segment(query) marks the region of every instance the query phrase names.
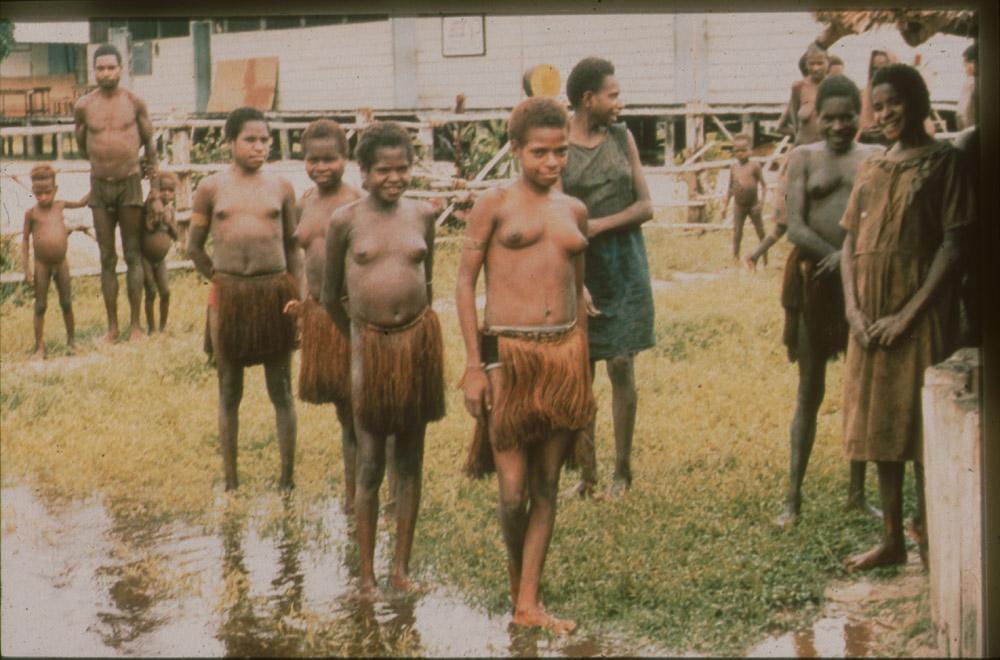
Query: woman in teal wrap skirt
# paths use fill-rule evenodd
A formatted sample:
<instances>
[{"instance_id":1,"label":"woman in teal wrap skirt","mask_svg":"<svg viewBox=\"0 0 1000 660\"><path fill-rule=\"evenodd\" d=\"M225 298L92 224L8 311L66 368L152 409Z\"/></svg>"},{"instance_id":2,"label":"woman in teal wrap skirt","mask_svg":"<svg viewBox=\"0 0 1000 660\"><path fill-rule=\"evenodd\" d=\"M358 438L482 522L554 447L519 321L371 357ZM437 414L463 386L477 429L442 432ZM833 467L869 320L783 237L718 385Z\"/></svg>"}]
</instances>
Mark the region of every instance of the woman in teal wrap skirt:
<instances>
[{"instance_id":1,"label":"woman in teal wrap skirt","mask_svg":"<svg viewBox=\"0 0 1000 660\"><path fill-rule=\"evenodd\" d=\"M619 87L611 62L591 56L580 61L567 79L567 95L574 112L570 124L568 163L563 174L564 192L582 200L588 209L588 246L585 257L585 284L592 301L588 326L591 367L599 360L605 360L612 389L612 412L616 451L616 462L611 494L622 495L631 484L631 448L637 408L637 396L634 373L634 354L654 345L654 311L650 277L641 224L652 218L652 208L635 141L623 123L616 123L622 106L619 100ZM595 448L591 441L587 458L583 460L581 480L574 490L582 497L593 493L597 482Z\"/></svg>"}]
</instances>

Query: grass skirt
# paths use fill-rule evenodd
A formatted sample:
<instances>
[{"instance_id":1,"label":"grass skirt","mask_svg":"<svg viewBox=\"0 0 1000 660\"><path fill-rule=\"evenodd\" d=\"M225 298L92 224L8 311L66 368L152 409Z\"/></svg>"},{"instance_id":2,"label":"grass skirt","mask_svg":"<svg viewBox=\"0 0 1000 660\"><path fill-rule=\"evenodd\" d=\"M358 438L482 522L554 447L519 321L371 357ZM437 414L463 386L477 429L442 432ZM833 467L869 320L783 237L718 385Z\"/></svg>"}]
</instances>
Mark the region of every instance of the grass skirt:
<instances>
[{"instance_id":1,"label":"grass skirt","mask_svg":"<svg viewBox=\"0 0 1000 660\"><path fill-rule=\"evenodd\" d=\"M282 312L286 303L299 297L298 286L293 276L284 272L264 275L244 277L218 273L213 277L209 305L217 310L219 326L219 347L211 347L231 362L240 366L249 366L264 363L294 349L296 328L294 318Z\"/></svg>"},{"instance_id":2,"label":"grass skirt","mask_svg":"<svg viewBox=\"0 0 1000 660\"><path fill-rule=\"evenodd\" d=\"M489 424L493 426L493 439L499 452L548 439L555 430L572 430L575 436L567 455L569 468L579 465L588 442L592 442L588 428L596 413L596 404L592 392L587 337L582 327L575 325L563 332L501 333L498 338L498 349L503 381L503 391L494 393L493 407L488 419L478 419L463 471L471 477L478 478L495 471L490 442Z\"/></svg>"},{"instance_id":3,"label":"grass skirt","mask_svg":"<svg viewBox=\"0 0 1000 660\"><path fill-rule=\"evenodd\" d=\"M442 418L445 412L443 365L443 344L440 324L436 314L429 306L420 316L404 326L389 328L358 324L361 344L361 389L352 398L355 417L364 429L377 435L390 435Z\"/></svg>"},{"instance_id":4,"label":"grass skirt","mask_svg":"<svg viewBox=\"0 0 1000 660\"><path fill-rule=\"evenodd\" d=\"M323 307L312 296L307 296L302 307L302 326L299 386L299 398L310 403L334 403L339 406L350 402L350 343L348 338L342 334Z\"/></svg>"}]
</instances>

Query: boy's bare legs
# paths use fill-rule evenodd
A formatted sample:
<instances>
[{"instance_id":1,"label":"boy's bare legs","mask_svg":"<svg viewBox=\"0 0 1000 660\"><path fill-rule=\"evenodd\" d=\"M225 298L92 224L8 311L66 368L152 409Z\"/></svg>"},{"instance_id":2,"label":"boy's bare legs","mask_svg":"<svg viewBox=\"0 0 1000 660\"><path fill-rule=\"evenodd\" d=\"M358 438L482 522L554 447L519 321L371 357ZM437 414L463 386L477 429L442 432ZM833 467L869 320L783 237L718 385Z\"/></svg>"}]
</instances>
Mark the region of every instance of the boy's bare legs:
<instances>
[{"instance_id":1,"label":"boy's bare legs","mask_svg":"<svg viewBox=\"0 0 1000 660\"><path fill-rule=\"evenodd\" d=\"M281 466L279 487L286 490L294 488L294 464L297 424L294 402L291 390L291 353L290 351L275 359L264 363L265 377L268 394L275 410L276 424Z\"/></svg>"},{"instance_id":2,"label":"boy's bare legs","mask_svg":"<svg viewBox=\"0 0 1000 660\"><path fill-rule=\"evenodd\" d=\"M759 203L750 209L749 215L759 242L763 241L765 237L765 232L762 218L761 205Z\"/></svg>"},{"instance_id":3,"label":"boy's bare legs","mask_svg":"<svg viewBox=\"0 0 1000 660\"><path fill-rule=\"evenodd\" d=\"M422 465L426 425L421 423L417 428L407 429L407 432L396 434L394 438L394 457L396 480L396 502L395 509L397 521L396 542L393 566L390 581L393 587L400 590L409 591L420 587L409 578L409 565L414 535L415 526L418 515L422 483Z\"/></svg>"},{"instance_id":4,"label":"boy's bare legs","mask_svg":"<svg viewBox=\"0 0 1000 660\"><path fill-rule=\"evenodd\" d=\"M44 334L44 318L47 307L47 299L52 270L48 264L36 259L34 269L34 288L35 300L33 310L35 344L32 359L44 359L45 355Z\"/></svg>"},{"instance_id":5,"label":"boy's bare legs","mask_svg":"<svg viewBox=\"0 0 1000 660\"><path fill-rule=\"evenodd\" d=\"M149 335L153 333L155 328L155 320L154 316L156 292L156 286L153 273L153 266L149 260L143 257L141 261L142 262L144 293L144 305Z\"/></svg>"},{"instance_id":6,"label":"boy's bare legs","mask_svg":"<svg viewBox=\"0 0 1000 660\"><path fill-rule=\"evenodd\" d=\"M243 367L231 364L220 351L215 350L214 354L217 370L219 390L219 403L218 416L220 447L223 460L226 490L233 490L238 487L237 468L237 443L239 424L239 406L243 394L244 372ZM209 307L208 316L212 347L220 346L217 311Z\"/></svg>"},{"instance_id":7,"label":"boy's bare legs","mask_svg":"<svg viewBox=\"0 0 1000 660\"><path fill-rule=\"evenodd\" d=\"M164 259L153 265L152 272L154 281L160 297L160 317L159 328L160 332L164 332L169 311L170 295L166 259ZM150 331L152 331L152 325L150 325Z\"/></svg>"},{"instance_id":8,"label":"boy's bare legs","mask_svg":"<svg viewBox=\"0 0 1000 660\"><path fill-rule=\"evenodd\" d=\"M110 214L106 208L92 207L93 223L97 242L99 247L101 268L101 288L106 310L108 329L105 341L110 343L116 341L119 331L117 317L117 309L118 283L116 271L117 259L114 237L116 223L114 216Z\"/></svg>"},{"instance_id":9,"label":"boy's bare legs","mask_svg":"<svg viewBox=\"0 0 1000 660\"><path fill-rule=\"evenodd\" d=\"M800 313L798 317L798 345L796 349L796 360L798 365L799 377L795 411L790 431L790 463L789 482L784 511L775 521L778 526L785 526L797 521L801 505L801 488L815 439L818 411L825 394L825 379L826 361L824 356L818 355L811 342L804 316Z\"/></svg>"},{"instance_id":10,"label":"boy's bare legs","mask_svg":"<svg viewBox=\"0 0 1000 660\"><path fill-rule=\"evenodd\" d=\"M637 392L634 371L634 355L624 354L606 360L606 367L612 388L612 411L616 451L616 461L611 493L614 497L625 493L632 483L631 453L637 410Z\"/></svg>"},{"instance_id":11,"label":"boy's bare legs","mask_svg":"<svg viewBox=\"0 0 1000 660\"><path fill-rule=\"evenodd\" d=\"M374 570L374 552L376 537L378 515L378 493L384 476L385 460L385 437L370 433L355 419L354 427L358 445L357 458L357 479L355 493L356 532L359 551L361 582L361 595L368 597L376 597L378 593Z\"/></svg>"},{"instance_id":12,"label":"boy's bare legs","mask_svg":"<svg viewBox=\"0 0 1000 660\"><path fill-rule=\"evenodd\" d=\"M558 487L561 466L572 435L566 431L554 433L550 439L528 449L527 480L530 503L521 553L521 573L513 624L544 627L558 634L568 633L576 627L575 621L565 619L559 619L546 612L539 598L541 575L555 522Z\"/></svg>"},{"instance_id":13,"label":"boy's bare legs","mask_svg":"<svg viewBox=\"0 0 1000 660\"><path fill-rule=\"evenodd\" d=\"M75 321L72 306L71 283L68 261L64 258L55 271L55 281L59 298L59 302L63 317L67 335L67 345L71 352L75 347Z\"/></svg>"},{"instance_id":14,"label":"boy's bare legs","mask_svg":"<svg viewBox=\"0 0 1000 660\"><path fill-rule=\"evenodd\" d=\"M847 558L844 562L844 567L848 570L864 570L879 566L905 563L907 555L904 539L902 511L902 492L905 463L893 461L878 461L879 488L883 512L884 534L883 542L870 550Z\"/></svg>"},{"instance_id":15,"label":"boy's bare legs","mask_svg":"<svg viewBox=\"0 0 1000 660\"><path fill-rule=\"evenodd\" d=\"M733 238L733 259L739 261L740 250L744 226L749 210L734 202L733 217L733 227L734 231Z\"/></svg>"},{"instance_id":16,"label":"boy's bare legs","mask_svg":"<svg viewBox=\"0 0 1000 660\"><path fill-rule=\"evenodd\" d=\"M140 236L143 208L135 206L126 206L119 209L118 217L124 257L127 265L126 279L127 295L130 307L130 326L129 339L134 340L143 337L140 325L140 311L142 304L143 277Z\"/></svg>"},{"instance_id":17,"label":"boy's bare legs","mask_svg":"<svg viewBox=\"0 0 1000 660\"><path fill-rule=\"evenodd\" d=\"M342 406L336 406L336 413L341 429L341 437L344 468L344 489L342 509L346 515L353 515L355 510L356 477L357 463L357 440L355 434L353 417L349 403Z\"/></svg>"}]
</instances>

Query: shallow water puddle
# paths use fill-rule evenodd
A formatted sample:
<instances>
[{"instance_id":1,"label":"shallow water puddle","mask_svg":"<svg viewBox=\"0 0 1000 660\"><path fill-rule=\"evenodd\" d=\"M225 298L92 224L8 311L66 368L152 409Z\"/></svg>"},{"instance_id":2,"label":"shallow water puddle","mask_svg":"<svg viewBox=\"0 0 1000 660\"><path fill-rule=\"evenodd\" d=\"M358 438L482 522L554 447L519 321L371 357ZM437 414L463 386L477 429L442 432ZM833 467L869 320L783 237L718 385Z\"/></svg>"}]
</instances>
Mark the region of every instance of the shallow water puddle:
<instances>
[{"instance_id":1,"label":"shallow water puddle","mask_svg":"<svg viewBox=\"0 0 1000 660\"><path fill-rule=\"evenodd\" d=\"M97 499L67 503L42 502L30 488L21 486L0 490L2 502L2 655L95 656L285 656L330 653L356 655L393 655L395 651L438 656L579 656L664 653L581 632L562 639L509 627L509 616L491 616L464 603L461 598L440 588L418 597L389 597L371 604L354 599L351 551L344 518L333 501L318 515L319 523L304 523L293 514L279 512L261 532L245 513L224 513L217 532L181 523L124 517ZM379 557L377 566L387 566L386 557Z\"/></svg>"},{"instance_id":2,"label":"shallow water puddle","mask_svg":"<svg viewBox=\"0 0 1000 660\"><path fill-rule=\"evenodd\" d=\"M784 657L807 658L838 657L867 657L872 655L873 638L871 624L854 621L847 617L831 617L821 619L815 623L812 629L783 635L766 640L749 651L745 657Z\"/></svg>"}]
</instances>

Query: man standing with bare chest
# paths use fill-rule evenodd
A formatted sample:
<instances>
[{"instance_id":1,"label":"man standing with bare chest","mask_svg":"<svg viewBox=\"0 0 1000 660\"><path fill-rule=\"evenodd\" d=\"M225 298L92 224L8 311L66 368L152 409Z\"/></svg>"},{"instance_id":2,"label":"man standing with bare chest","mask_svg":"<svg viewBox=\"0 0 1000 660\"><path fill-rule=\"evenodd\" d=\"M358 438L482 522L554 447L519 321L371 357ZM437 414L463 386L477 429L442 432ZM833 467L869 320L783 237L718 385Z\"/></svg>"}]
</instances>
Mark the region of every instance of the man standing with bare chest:
<instances>
[{"instance_id":1,"label":"man standing with bare chest","mask_svg":"<svg viewBox=\"0 0 1000 660\"><path fill-rule=\"evenodd\" d=\"M142 336L139 321L143 280L140 245L140 232L144 202L141 181L143 175L139 158L139 147L144 147L151 187L158 189L157 155L151 122L144 102L128 90L119 87L122 67L121 53L112 45L104 44L94 52L94 69L98 88L77 101L74 111L76 138L81 152L91 163L91 191L89 205L92 209L94 226L100 251L101 267L101 284L108 320L107 342L114 342L118 335L117 308L118 284L116 272L117 258L114 243L115 226L120 226L122 247L127 267L126 283L130 310L130 340ZM158 197L151 210L158 215L163 211Z\"/></svg>"}]
</instances>

